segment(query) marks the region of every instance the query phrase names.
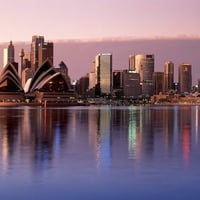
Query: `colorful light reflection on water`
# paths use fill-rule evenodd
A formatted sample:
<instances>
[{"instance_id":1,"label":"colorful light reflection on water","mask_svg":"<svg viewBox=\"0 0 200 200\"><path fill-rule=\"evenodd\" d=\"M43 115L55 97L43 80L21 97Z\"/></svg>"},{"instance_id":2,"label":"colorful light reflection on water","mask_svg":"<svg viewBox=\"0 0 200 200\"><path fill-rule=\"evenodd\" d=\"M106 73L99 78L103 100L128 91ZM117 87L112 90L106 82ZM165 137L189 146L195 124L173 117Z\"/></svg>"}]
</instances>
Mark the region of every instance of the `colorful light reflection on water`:
<instances>
[{"instance_id":1,"label":"colorful light reflection on water","mask_svg":"<svg viewBox=\"0 0 200 200\"><path fill-rule=\"evenodd\" d=\"M200 108L196 106L136 106L124 107L96 106L89 107L74 107L52 108L30 107L0 108L0 199L15 199L60 199L148 199L198 199L200 195L199 191L200 185L200 155L199 132Z\"/></svg>"}]
</instances>

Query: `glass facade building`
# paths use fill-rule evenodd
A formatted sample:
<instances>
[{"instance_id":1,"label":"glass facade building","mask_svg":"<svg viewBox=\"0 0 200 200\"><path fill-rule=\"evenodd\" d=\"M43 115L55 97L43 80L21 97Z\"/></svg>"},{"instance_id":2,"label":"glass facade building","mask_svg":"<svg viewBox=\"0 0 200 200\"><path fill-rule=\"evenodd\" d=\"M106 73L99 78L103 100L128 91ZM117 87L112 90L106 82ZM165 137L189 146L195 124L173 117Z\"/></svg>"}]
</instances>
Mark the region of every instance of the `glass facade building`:
<instances>
[{"instance_id":1,"label":"glass facade building","mask_svg":"<svg viewBox=\"0 0 200 200\"><path fill-rule=\"evenodd\" d=\"M129 71L135 71L135 56L134 55L130 55L129 58Z\"/></svg>"},{"instance_id":2,"label":"glass facade building","mask_svg":"<svg viewBox=\"0 0 200 200\"><path fill-rule=\"evenodd\" d=\"M97 75L97 80L96 91L97 95L110 94L112 91L112 54L108 53L109 54L98 54L95 58L95 67Z\"/></svg>"},{"instance_id":3,"label":"glass facade building","mask_svg":"<svg viewBox=\"0 0 200 200\"><path fill-rule=\"evenodd\" d=\"M140 74L140 78L142 89L142 94L147 95L152 95L153 93L152 82L152 78L154 70L154 55L135 55L135 68L136 72Z\"/></svg>"},{"instance_id":4,"label":"glass facade building","mask_svg":"<svg viewBox=\"0 0 200 200\"><path fill-rule=\"evenodd\" d=\"M44 43L44 37L42 36L34 36L32 37L31 50L30 56L31 64L31 69L35 72L39 66L39 44Z\"/></svg>"},{"instance_id":5,"label":"glass facade building","mask_svg":"<svg viewBox=\"0 0 200 200\"><path fill-rule=\"evenodd\" d=\"M186 64L184 63L180 65L179 66L179 72L178 76L179 80L179 93L181 94L185 93L189 93L191 92L192 84L192 66L190 64Z\"/></svg>"},{"instance_id":6,"label":"glass facade building","mask_svg":"<svg viewBox=\"0 0 200 200\"><path fill-rule=\"evenodd\" d=\"M174 63L170 61L166 61L168 62L165 62L164 67L164 91L167 92L174 89Z\"/></svg>"}]
</instances>

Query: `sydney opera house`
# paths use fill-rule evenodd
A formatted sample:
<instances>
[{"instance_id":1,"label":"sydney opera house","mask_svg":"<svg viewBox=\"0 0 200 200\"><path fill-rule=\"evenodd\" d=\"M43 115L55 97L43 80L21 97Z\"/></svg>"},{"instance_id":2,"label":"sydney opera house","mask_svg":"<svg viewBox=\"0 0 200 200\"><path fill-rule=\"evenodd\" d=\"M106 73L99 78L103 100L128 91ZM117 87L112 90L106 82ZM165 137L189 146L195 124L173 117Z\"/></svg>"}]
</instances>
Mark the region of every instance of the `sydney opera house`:
<instances>
[{"instance_id":1,"label":"sydney opera house","mask_svg":"<svg viewBox=\"0 0 200 200\"><path fill-rule=\"evenodd\" d=\"M29 78L26 82L25 86L23 88L18 72L16 68L13 63L8 63L3 69L0 75L0 102L21 102L41 104L45 103L54 104L58 103L61 104L72 104L75 100L75 94L71 88L70 82L66 76L62 73L56 70L49 59L46 59L43 63L35 72L32 78Z\"/></svg>"},{"instance_id":2,"label":"sydney opera house","mask_svg":"<svg viewBox=\"0 0 200 200\"><path fill-rule=\"evenodd\" d=\"M15 49L11 40L7 47L3 51L3 67L0 73L0 105L20 105L24 104L41 105L50 105L54 104L65 105L71 105L77 102L75 93L71 86L71 82L68 73L68 69L63 61L57 66L53 66L54 54L54 46L52 42L46 42L43 36L33 36L32 39L30 52L25 53L23 48L19 54L21 61L21 65L15 62Z\"/></svg>"}]
</instances>

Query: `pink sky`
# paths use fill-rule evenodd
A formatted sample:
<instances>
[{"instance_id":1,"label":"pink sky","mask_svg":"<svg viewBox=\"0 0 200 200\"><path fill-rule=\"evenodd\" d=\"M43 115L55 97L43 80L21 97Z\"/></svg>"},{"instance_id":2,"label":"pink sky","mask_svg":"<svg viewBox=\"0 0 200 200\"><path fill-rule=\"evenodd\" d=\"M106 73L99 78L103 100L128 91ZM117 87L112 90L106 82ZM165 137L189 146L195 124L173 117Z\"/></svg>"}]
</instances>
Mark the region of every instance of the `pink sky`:
<instances>
[{"instance_id":1,"label":"pink sky","mask_svg":"<svg viewBox=\"0 0 200 200\"><path fill-rule=\"evenodd\" d=\"M44 35L48 40L63 39L80 39L84 38L88 39L114 37L125 37L129 36L134 37L176 36L181 36L186 35L192 37L199 37L200 33L200 28L199 24L200 14L199 10L200 6L200 0L122 0L83 0L85 1L77 0L21 0L15 1L11 0L7 0L1 3L0 12L0 28L1 26L0 42L7 42L11 40L16 41L30 41L33 34L34 35Z\"/></svg>"},{"instance_id":2,"label":"pink sky","mask_svg":"<svg viewBox=\"0 0 200 200\"><path fill-rule=\"evenodd\" d=\"M1 49L7 46L11 39L15 45L19 41L27 41L27 44L19 47L24 48L29 51L32 35L44 35L46 40L52 41L77 39L91 41L87 43L64 43L55 46L55 64L62 60L64 60L68 66L72 79L77 79L84 75L92 69L91 63L96 53L113 52L114 68L127 68L129 54L148 53L153 53L156 57L156 61L155 70L163 70L163 62L167 60L171 60L175 62L176 66L182 62L188 62L193 65L194 81L195 83L200 76L199 67L199 59L200 45L198 46L200 35L200 28L199 24L200 14L199 10L200 4L200 0L100 0L55 0L20 0L16 1L10 0L6 0L1 3L0 10L0 41ZM174 39L169 45L167 42L154 42L160 38L193 38L197 42L185 42L173 44ZM140 43L131 42L133 38L156 38L153 43L148 43L142 40ZM126 41L122 44L110 42L114 39ZM109 38L109 44L105 44L105 38ZM103 43L96 43L97 40ZM18 51L15 52L17 57ZM2 56L2 49L0 54Z\"/></svg>"}]
</instances>

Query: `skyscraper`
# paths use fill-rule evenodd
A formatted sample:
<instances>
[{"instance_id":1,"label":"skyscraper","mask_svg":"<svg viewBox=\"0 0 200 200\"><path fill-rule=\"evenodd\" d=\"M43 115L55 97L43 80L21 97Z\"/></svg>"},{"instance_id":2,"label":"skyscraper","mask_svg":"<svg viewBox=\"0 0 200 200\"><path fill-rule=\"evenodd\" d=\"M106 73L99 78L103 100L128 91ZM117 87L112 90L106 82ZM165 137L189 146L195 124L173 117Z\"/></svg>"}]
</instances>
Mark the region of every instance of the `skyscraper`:
<instances>
[{"instance_id":1,"label":"skyscraper","mask_svg":"<svg viewBox=\"0 0 200 200\"><path fill-rule=\"evenodd\" d=\"M93 61L92 64L92 71L88 74L89 80L89 85L88 87L90 95L94 97L95 95L95 88L97 84L97 72L95 64L95 61Z\"/></svg>"},{"instance_id":2,"label":"skyscraper","mask_svg":"<svg viewBox=\"0 0 200 200\"><path fill-rule=\"evenodd\" d=\"M164 67L164 91L167 92L168 92L168 91L173 89L174 79L174 63L170 61L166 61L168 62L165 62Z\"/></svg>"},{"instance_id":3,"label":"skyscraper","mask_svg":"<svg viewBox=\"0 0 200 200\"><path fill-rule=\"evenodd\" d=\"M51 42L45 42L44 37L45 36L34 36L32 37L31 50L30 56L31 64L31 69L34 71L36 71L38 67L40 67L47 58L51 61L51 62L53 66L53 43Z\"/></svg>"},{"instance_id":4,"label":"skyscraper","mask_svg":"<svg viewBox=\"0 0 200 200\"><path fill-rule=\"evenodd\" d=\"M178 75L179 83L179 92L180 94L185 93L189 93L191 92L192 84L192 66L189 64L184 63L180 65L179 66L179 71Z\"/></svg>"},{"instance_id":5,"label":"skyscraper","mask_svg":"<svg viewBox=\"0 0 200 200\"><path fill-rule=\"evenodd\" d=\"M34 71L36 71L39 66L39 44L44 43L44 37L42 36L34 36L32 37L31 50L30 56L31 64L31 69Z\"/></svg>"},{"instance_id":6,"label":"skyscraper","mask_svg":"<svg viewBox=\"0 0 200 200\"><path fill-rule=\"evenodd\" d=\"M164 72L154 72L153 75L153 94L157 94L156 95L163 92L164 84L163 86L164 80Z\"/></svg>"},{"instance_id":7,"label":"skyscraper","mask_svg":"<svg viewBox=\"0 0 200 200\"><path fill-rule=\"evenodd\" d=\"M51 42L42 42L44 43L39 43L38 53L38 57L39 61L38 64L40 67L47 58L51 61L52 65L53 63L53 43Z\"/></svg>"},{"instance_id":8,"label":"skyscraper","mask_svg":"<svg viewBox=\"0 0 200 200\"><path fill-rule=\"evenodd\" d=\"M108 53L109 54L98 54L95 58L95 70L97 74L97 75L96 94L99 95L110 94L112 91L112 54Z\"/></svg>"},{"instance_id":9,"label":"skyscraper","mask_svg":"<svg viewBox=\"0 0 200 200\"><path fill-rule=\"evenodd\" d=\"M154 55L136 55L135 58L135 68L136 72L140 74L140 79L142 87L142 93L146 95L151 95L153 94L152 87L152 77L154 70Z\"/></svg>"},{"instance_id":10,"label":"skyscraper","mask_svg":"<svg viewBox=\"0 0 200 200\"><path fill-rule=\"evenodd\" d=\"M141 88L140 81L140 77L139 73L137 73L133 71L124 70L123 73L123 95L126 97L138 98L139 95L141 95Z\"/></svg>"},{"instance_id":11,"label":"skyscraper","mask_svg":"<svg viewBox=\"0 0 200 200\"><path fill-rule=\"evenodd\" d=\"M123 70L113 70L113 90L118 90L123 88Z\"/></svg>"},{"instance_id":12,"label":"skyscraper","mask_svg":"<svg viewBox=\"0 0 200 200\"><path fill-rule=\"evenodd\" d=\"M11 40L7 48L4 49L3 61L3 65L4 67L9 63L14 63L15 61L15 56L14 58L15 51L14 47L12 43L12 42Z\"/></svg>"},{"instance_id":13,"label":"skyscraper","mask_svg":"<svg viewBox=\"0 0 200 200\"><path fill-rule=\"evenodd\" d=\"M129 71L135 71L135 56L134 55L130 55L129 58Z\"/></svg>"}]
</instances>

